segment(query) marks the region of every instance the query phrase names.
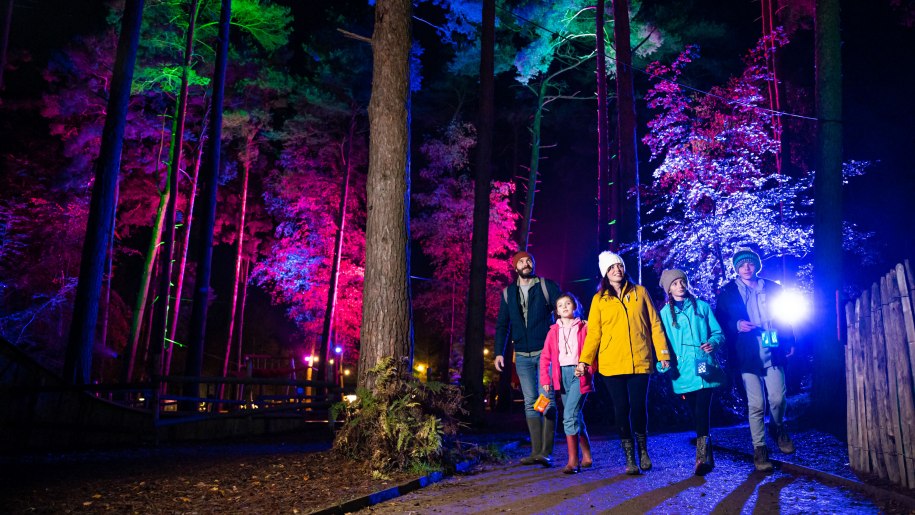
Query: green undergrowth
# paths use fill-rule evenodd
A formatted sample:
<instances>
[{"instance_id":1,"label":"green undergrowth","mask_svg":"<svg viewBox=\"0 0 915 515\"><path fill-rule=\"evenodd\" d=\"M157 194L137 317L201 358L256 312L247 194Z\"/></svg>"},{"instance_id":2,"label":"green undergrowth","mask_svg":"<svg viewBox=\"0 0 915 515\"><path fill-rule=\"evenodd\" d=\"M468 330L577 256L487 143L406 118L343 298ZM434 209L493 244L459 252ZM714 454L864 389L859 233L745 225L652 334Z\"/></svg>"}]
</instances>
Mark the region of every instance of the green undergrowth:
<instances>
[{"instance_id":1,"label":"green undergrowth","mask_svg":"<svg viewBox=\"0 0 915 515\"><path fill-rule=\"evenodd\" d=\"M454 472L460 463L478 463L495 460L498 456L491 448L459 441L458 436L462 424L457 417L464 413L462 392L459 387L436 382L424 383L413 378L409 373L408 363L385 357L369 372L375 379L372 389L358 388L355 401L338 403L332 409L331 416L335 419L342 417L343 422L334 440L333 450L351 459L370 462L375 477L384 477L388 472L403 471L423 475L438 471L447 473Z\"/></svg>"}]
</instances>

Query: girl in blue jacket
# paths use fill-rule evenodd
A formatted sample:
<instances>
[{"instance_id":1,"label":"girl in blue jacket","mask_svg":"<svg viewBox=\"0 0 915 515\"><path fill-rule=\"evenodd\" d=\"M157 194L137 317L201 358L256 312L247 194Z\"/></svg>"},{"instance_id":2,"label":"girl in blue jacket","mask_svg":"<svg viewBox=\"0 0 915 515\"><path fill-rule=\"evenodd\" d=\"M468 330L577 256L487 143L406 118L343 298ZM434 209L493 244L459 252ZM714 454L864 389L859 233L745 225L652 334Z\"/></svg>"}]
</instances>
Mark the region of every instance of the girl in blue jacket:
<instances>
[{"instance_id":1,"label":"girl in blue jacket","mask_svg":"<svg viewBox=\"0 0 915 515\"><path fill-rule=\"evenodd\" d=\"M664 270L661 276L661 285L667 296L667 303L659 313L670 345L671 357L671 375L674 392L683 396L692 411L696 427L696 450L695 475L704 475L713 469L714 463L709 436L711 398L716 387L720 386L724 375L715 356L716 351L725 341L723 332L708 303L695 297L690 291L686 274L679 269Z\"/></svg>"}]
</instances>

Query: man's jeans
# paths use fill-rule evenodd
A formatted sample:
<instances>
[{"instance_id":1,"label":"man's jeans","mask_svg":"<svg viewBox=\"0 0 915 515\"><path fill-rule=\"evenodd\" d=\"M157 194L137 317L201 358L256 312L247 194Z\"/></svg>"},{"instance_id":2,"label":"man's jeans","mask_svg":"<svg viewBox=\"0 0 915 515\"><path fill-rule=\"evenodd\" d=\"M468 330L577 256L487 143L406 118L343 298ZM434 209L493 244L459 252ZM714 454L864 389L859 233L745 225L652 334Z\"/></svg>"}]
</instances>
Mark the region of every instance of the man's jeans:
<instances>
[{"instance_id":1,"label":"man's jeans","mask_svg":"<svg viewBox=\"0 0 915 515\"><path fill-rule=\"evenodd\" d=\"M550 409L555 409L555 401L553 392L545 393L538 384L539 378L540 352L533 356L525 356L515 353L515 366L519 379L524 401L525 416L528 418L537 418L542 415L532 407L541 393L542 393L550 399L551 404Z\"/></svg>"},{"instance_id":2,"label":"man's jeans","mask_svg":"<svg viewBox=\"0 0 915 515\"><path fill-rule=\"evenodd\" d=\"M749 424L754 447L765 446L765 399L763 389L767 395L772 422L780 426L783 422L786 404L785 400L786 394L786 387L784 370L780 367L774 366L765 369L766 375L759 375L751 373L741 373L747 397Z\"/></svg>"}]
</instances>

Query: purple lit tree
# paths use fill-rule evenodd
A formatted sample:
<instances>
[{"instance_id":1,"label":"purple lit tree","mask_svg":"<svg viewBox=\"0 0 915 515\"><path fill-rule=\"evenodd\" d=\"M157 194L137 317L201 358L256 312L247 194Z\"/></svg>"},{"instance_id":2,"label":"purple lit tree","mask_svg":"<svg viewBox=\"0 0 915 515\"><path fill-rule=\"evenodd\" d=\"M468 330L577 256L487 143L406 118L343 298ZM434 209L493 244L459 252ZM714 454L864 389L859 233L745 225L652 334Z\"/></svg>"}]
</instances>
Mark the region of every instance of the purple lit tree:
<instances>
[{"instance_id":1,"label":"purple lit tree","mask_svg":"<svg viewBox=\"0 0 915 515\"><path fill-rule=\"evenodd\" d=\"M810 288L809 255L813 247L812 220L812 173L794 177L777 173L775 161L780 145L773 135L772 126L777 115L765 108L767 83L772 77L767 65L767 53L785 44L786 37L778 30L763 37L746 58L744 72L723 86L712 88L708 94L691 95L678 81L685 67L699 55L696 47L688 47L669 65L654 63L649 68L654 84L647 96L649 106L659 112L649 123L650 133L643 138L660 164L654 173L654 183L642 192L650 207L647 214L652 220L645 228L648 234L643 247L645 259L657 269L676 267L686 270L698 295L709 299L728 276L729 258L736 245L756 244L763 258L791 256L802 264L799 277L791 281ZM852 225L846 224L846 249L861 253L868 235L860 235ZM861 174L867 163L848 163L845 172L846 177Z\"/></svg>"}]
</instances>

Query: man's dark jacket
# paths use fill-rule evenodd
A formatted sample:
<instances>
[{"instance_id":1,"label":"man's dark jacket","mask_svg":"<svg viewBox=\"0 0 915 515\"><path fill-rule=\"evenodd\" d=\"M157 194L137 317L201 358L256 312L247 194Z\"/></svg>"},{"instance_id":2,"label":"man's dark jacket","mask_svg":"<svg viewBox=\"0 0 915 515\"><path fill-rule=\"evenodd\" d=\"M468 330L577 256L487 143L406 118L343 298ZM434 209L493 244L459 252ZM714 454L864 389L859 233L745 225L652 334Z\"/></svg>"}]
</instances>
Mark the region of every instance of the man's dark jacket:
<instances>
[{"instance_id":1,"label":"man's dark jacket","mask_svg":"<svg viewBox=\"0 0 915 515\"><path fill-rule=\"evenodd\" d=\"M718 293L715 313L727 339L729 359L729 367L733 372L765 375L757 337L763 332L759 328L749 332L738 332L737 325L739 320L750 321L746 305L735 279L725 284ZM779 346L772 349L772 366L784 366L786 361L785 352L795 345L794 335L791 327L773 320L773 327L777 331ZM765 282L763 290L769 302L783 291L780 285L770 280L758 279Z\"/></svg>"},{"instance_id":2,"label":"man's dark jacket","mask_svg":"<svg viewBox=\"0 0 915 515\"><path fill-rule=\"evenodd\" d=\"M500 294L500 304L497 321L495 340L495 349L496 355L508 357L506 353L513 350L517 352L535 352L543 349L545 339L550 327L553 322L551 316L556 301L561 293L557 284L551 280L540 278L540 281L545 281L550 299L550 306L544 297L542 287L538 284L532 285L528 292L528 323L525 327L520 301L520 290L516 280L507 287L507 294Z\"/></svg>"}]
</instances>

